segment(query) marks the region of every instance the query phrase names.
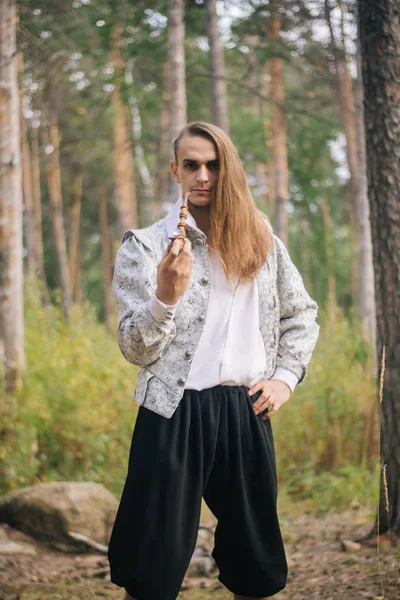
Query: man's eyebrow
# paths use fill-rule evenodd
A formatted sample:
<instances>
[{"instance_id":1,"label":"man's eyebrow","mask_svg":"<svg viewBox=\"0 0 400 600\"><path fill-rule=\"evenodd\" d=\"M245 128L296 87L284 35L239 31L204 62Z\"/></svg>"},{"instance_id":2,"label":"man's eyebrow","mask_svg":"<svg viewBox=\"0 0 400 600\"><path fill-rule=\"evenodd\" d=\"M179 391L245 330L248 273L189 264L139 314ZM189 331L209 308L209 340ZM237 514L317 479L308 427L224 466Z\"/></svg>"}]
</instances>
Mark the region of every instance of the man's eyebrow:
<instances>
[{"instance_id":1,"label":"man's eyebrow","mask_svg":"<svg viewBox=\"0 0 400 600\"><path fill-rule=\"evenodd\" d=\"M189 162L198 164L198 160L189 158L185 158L181 161L184 163ZM218 158L213 158L215 159L211 159L205 164L213 163L218 161Z\"/></svg>"}]
</instances>

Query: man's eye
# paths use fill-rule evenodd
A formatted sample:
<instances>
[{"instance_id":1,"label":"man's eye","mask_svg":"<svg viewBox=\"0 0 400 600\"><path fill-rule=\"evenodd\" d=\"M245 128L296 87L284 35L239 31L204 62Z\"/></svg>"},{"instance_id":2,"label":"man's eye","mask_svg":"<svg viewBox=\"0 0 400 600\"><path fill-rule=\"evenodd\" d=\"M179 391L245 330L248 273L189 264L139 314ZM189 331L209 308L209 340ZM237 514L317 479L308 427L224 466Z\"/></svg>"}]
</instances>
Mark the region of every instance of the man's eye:
<instances>
[{"instance_id":1,"label":"man's eye","mask_svg":"<svg viewBox=\"0 0 400 600\"><path fill-rule=\"evenodd\" d=\"M187 163L186 162L185 167L191 170L195 169L196 168L196 164L194 163Z\"/></svg>"},{"instance_id":2,"label":"man's eye","mask_svg":"<svg viewBox=\"0 0 400 600\"><path fill-rule=\"evenodd\" d=\"M218 162L214 162L209 164L209 169L213 171L218 170L219 166Z\"/></svg>"}]
</instances>

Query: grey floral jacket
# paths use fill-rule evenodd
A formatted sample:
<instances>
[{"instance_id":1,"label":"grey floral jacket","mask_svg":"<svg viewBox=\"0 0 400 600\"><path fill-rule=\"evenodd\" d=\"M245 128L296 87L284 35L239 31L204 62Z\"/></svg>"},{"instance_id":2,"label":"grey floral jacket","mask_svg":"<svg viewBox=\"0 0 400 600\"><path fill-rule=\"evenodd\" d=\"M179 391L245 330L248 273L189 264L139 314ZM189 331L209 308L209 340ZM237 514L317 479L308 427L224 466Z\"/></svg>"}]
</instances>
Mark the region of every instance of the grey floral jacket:
<instances>
[{"instance_id":1,"label":"grey floral jacket","mask_svg":"<svg viewBox=\"0 0 400 600\"><path fill-rule=\"evenodd\" d=\"M148 302L155 293L156 285L157 267L168 245L168 216L145 229L125 231L116 258L112 289L118 316L118 327L117 336L120 349L127 361L140 366L137 378L134 398L137 403L167 418L172 416L182 398L192 359L204 327L210 291L208 250L205 235L198 230L188 226L187 234L192 243L192 250L195 259L189 287L179 301L172 326L167 327L154 319L148 307ZM257 275L260 329L264 343L266 357L264 379L270 379L279 366L291 371L299 378L298 385L304 380L309 362L319 334L319 326L316 322L318 307L306 291L301 277L281 240L274 234L274 249Z\"/></svg>"}]
</instances>

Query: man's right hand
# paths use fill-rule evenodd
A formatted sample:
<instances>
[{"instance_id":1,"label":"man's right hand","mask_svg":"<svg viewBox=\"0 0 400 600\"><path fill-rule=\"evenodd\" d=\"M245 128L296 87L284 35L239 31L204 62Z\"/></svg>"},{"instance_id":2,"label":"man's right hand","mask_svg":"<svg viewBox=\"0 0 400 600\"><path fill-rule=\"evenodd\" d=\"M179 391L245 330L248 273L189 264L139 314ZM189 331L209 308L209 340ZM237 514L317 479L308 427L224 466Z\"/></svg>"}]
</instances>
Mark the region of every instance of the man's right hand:
<instances>
[{"instance_id":1,"label":"man's right hand","mask_svg":"<svg viewBox=\"0 0 400 600\"><path fill-rule=\"evenodd\" d=\"M156 296L162 302L169 305L173 305L177 303L188 287L191 275L194 259L191 250L191 242L185 237L182 247L182 239L175 239L172 244L168 248L157 268L157 281Z\"/></svg>"}]
</instances>

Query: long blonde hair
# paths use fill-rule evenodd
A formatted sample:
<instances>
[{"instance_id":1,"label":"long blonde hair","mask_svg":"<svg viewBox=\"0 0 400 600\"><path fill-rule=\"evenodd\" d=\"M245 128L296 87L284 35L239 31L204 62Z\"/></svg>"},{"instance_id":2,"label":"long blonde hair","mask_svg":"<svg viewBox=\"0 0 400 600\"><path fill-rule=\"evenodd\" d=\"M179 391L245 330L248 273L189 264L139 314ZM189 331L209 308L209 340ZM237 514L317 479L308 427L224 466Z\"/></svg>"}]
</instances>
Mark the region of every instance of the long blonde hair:
<instances>
[{"instance_id":1,"label":"long blonde hair","mask_svg":"<svg viewBox=\"0 0 400 600\"><path fill-rule=\"evenodd\" d=\"M254 278L259 270L264 264L273 247L273 234L264 221L266 217L256 207L248 185L246 175L236 148L227 134L215 125L199 121L187 124L180 132L173 142L173 146L176 164L178 162L177 153L180 140L187 135L205 137L213 142L217 152L219 167L217 182L214 188L210 209L210 231L213 248L220 257L227 279L236 279L240 282L248 281Z\"/></svg>"}]
</instances>

